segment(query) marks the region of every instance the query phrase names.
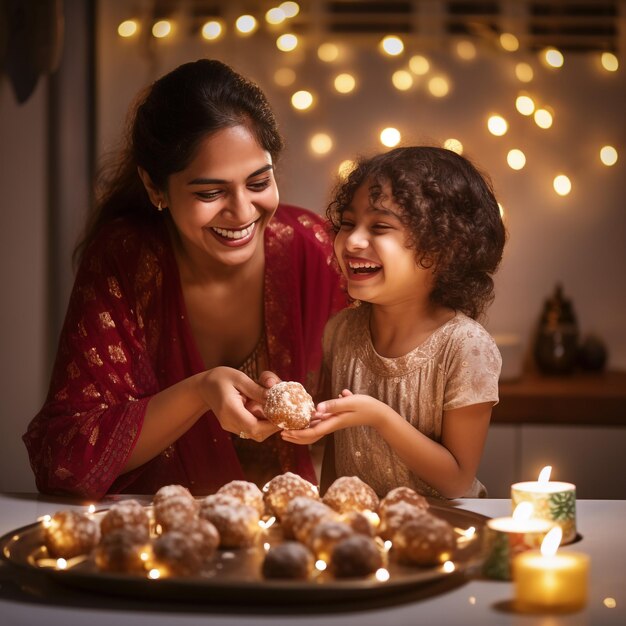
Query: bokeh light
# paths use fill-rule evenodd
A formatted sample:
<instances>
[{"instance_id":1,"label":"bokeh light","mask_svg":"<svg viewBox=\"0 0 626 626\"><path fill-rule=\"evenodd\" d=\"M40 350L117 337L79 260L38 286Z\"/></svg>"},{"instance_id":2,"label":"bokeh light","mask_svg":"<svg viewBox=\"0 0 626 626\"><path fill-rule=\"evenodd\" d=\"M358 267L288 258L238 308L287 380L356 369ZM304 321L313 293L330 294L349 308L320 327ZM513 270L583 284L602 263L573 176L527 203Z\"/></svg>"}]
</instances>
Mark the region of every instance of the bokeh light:
<instances>
[{"instance_id":1,"label":"bokeh light","mask_svg":"<svg viewBox=\"0 0 626 626\"><path fill-rule=\"evenodd\" d=\"M606 145L601 148L600 153L600 158L602 163L607 166L613 166L618 160L618 152L612 145Z\"/></svg>"},{"instance_id":2,"label":"bokeh light","mask_svg":"<svg viewBox=\"0 0 626 626\"><path fill-rule=\"evenodd\" d=\"M488 118L487 125L488 129L490 133L496 136L502 136L507 133L508 127L508 123L502 116L498 115L493 115Z\"/></svg>"},{"instance_id":3,"label":"bokeh light","mask_svg":"<svg viewBox=\"0 0 626 626\"><path fill-rule=\"evenodd\" d=\"M291 101L293 107L299 110L306 110L310 108L313 104L314 100L312 93L306 90L299 90L292 95Z\"/></svg>"},{"instance_id":4,"label":"bokeh light","mask_svg":"<svg viewBox=\"0 0 626 626\"><path fill-rule=\"evenodd\" d=\"M565 196L571 192L572 186L570 179L564 174L560 174L555 177L553 181L553 185L554 189L558 195Z\"/></svg>"},{"instance_id":5,"label":"bokeh light","mask_svg":"<svg viewBox=\"0 0 626 626\"><path fill-rule=\"evenodd\" d=\"M342 94L346 94L351 92L355 89L356 85L356 79L351 74L347 73L343 73L336 76L334 80L334 87L337 92Z\"/></svg>"},{"instance_id":6,"label":"bokeh light","mask_svg":"<svg viewBox=\"0 0 626 626\"><path fill-rule=\"evenodd\" d=\"M521 150L517 149L513 149L508 152L507 157L507 162L510 168L514 170L522 170L526 163L526 156Z\"/></svg>"},{"instance_id":7,"label":"bokeh light","mask_svg":"<svg viewBox=\"0 0 626 626\"><path fill-rule=\"evenodd\" d=\"M119 36L126 38L131 37L138 32L138 23L134 20L126 20L119 24L117 31Z\"/></svg>"},{"instance_id":8,"label":"bokeh light","mask_svg":"<svg viewBox=\"0 0 626 626\"><path fill-rule=\"evenodd\" d=\"M396 36L391 35L384 37L380 44L382 50L387 54L391 56L397 56L401 54L404 50L404 43L400 38Z\"/></svg>"},{"instance_id":9,"label":"bokeh light","mask_svg":"<svg viewBox=\"0 0 626 626\"><path fill-rule=\"evenodd\" d=\"M401 134L399 130L393 127L387 127L381 131L380 136L380 140L383 145L390 148L397 146L401 140Z\"/></svg>"}]
</instances>

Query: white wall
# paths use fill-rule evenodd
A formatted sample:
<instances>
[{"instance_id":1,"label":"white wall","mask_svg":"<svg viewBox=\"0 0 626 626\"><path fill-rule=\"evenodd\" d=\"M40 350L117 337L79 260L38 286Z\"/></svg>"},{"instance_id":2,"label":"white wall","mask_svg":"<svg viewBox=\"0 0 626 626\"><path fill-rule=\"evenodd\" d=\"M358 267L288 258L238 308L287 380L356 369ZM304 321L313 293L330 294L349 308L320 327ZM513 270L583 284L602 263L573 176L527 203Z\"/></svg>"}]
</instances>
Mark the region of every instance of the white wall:
<instances>
[{"instance_id":1,"label":"white wall","mask_svg":"<svg viewBox=\"0 0 626 626\"><path fill-rule=\"evenodd\" d=\"M614 74L601 70L597 54L569 54L561 71L547 70L531 54L510 55L487 45L479 48L475 61L461 61L450 51L451 43L429 50L410 43L401 59L381 59L372 40L355 40L343 61L328 65L316 59L317 44L333 38L310 37L302 40L300 51L289 55L276 51L273 37L262 31L248 38L226 37L222 42L210 43L190 31L182 13L172 38L145 44L147 36L125 41L116 35L117 23L134 15L123 1L100 2L99 29L99 108L98 129L100 150L111 147L119 134L127 106L138 89L180 63L206 56L220 58L261 84L276 110L288 147L280 166L279 176L282 199L323 212L338 164L358 153L381 149L376 134L387 125L401 129L405 143L442 141L452 136L464 143L466 154L491 175L499 200L504 207L510 236L497 280L497 294L486 325L494 333L518 333L527 348L544 300L561 281L568 297L572 298L582 334L594 332L607 343L611 368L626 368L626 333L622 319L626 310L626 225L625 194L626 132L623 110L626 97L625 64ZM394 69L406 68L411 54L427 54L436 72L451 78L451 95L440 100L428 95L424 80L410 92L400 92L391 87L390 76ZM553 129L543 130L515 111L514 99L522 88L556 111ZM334 136L336 148L325 157L313 157L308 148L308 137L321 130ZM319 94L318 104L308 112L296 112L289 104L290 94L303 87ZM360 84L352 95L332 95L332 78L343 70L353 72ZM486 118L495 111L509 119L510 129L505 137L494 137L486 131ZM272 79L276 68L291 65L299 74L292 88L279 88ZM622 152L618 164L609 169L599 163L599 148L609 142ZM516 61L528 61L536 71L534 81L525 88L513 74ZM552 178L559 173L568 173L573 183L573 192L564 198L553 193ZM514 171L506 165L506 154L512 147L524 150L528 163L522 171Z\"/></svg>"}]
</instances>

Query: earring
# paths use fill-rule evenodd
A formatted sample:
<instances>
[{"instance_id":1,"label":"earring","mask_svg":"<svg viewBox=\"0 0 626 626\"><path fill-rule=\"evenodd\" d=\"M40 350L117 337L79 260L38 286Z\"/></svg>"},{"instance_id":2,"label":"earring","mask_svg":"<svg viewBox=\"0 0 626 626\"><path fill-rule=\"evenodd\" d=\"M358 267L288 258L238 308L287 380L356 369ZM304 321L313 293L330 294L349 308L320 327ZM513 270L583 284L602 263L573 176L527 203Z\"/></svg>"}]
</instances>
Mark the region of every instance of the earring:
<instances>
[{"instance_id":1,"label":"earring","mask_svg":"<svg viewBox=\"0 0 626 626\"><path fill-rule=\"evenodd\" d=\"M160 200L158 203L157 210L160 212L164 211L163 210L162 204Z\"/></svg>"}]
</instances>

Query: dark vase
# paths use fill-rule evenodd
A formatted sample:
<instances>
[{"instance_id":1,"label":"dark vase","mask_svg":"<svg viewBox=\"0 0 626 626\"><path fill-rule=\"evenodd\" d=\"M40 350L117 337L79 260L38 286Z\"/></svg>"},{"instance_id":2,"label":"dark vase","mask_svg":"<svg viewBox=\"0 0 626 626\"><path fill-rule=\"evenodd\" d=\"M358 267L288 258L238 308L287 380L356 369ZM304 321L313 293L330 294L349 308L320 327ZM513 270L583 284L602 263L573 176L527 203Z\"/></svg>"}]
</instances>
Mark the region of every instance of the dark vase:
<instances>
[{"instance_id":1,"label":"dark vase","mask_svg":"<svg viewBox=\"0 0 626 626\"><path fill-rule=\"evenodd\" d=\"M573 372L576 366L578 357L578 325L571 301L564 297L561 285L557 284L553 295L545 301L539 324L534 350L535 361L540 371L546 374L568 374Z\"/></svg>"}]
</instances>

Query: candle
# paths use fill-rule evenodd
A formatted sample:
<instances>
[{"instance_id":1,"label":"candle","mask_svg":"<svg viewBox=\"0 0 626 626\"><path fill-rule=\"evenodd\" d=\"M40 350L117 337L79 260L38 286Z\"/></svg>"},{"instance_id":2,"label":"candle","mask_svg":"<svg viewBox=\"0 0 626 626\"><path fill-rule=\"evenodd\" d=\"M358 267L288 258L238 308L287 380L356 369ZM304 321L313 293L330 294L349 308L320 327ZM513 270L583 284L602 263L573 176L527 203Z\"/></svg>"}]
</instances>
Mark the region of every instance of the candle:
<instances>
[{"instance_id":1,"label":"candle","mask_svg":"<svg viewBox=\"0 0 626 626\"><path fill-rule=\"evenodd\" d=\"M542 470L537 481L531 481L516 483L511 486L511 498L513 508L522 502L530 502L533 506L533 517L548 520L560 526L563 532L563 543L571 543L577 536L576 521L576 492L574 484L565 482L550 481L551 466L546 466Z\"/></svg>"},{"instance_id":2,"label":"candle","mask_svg":"<svg viewBox=\"0 0 626 626\"><path fill-rule=\"evenodd\" d=\"M539 548L542 541L554 524L546 520L531 518L532 512L532 504L525 502L516 507L512 517L503 517L487 520L484 536L483 553L485 557L483 564L483 573L489 578L505 580L511 579L511 563L514 557L522 552Z\"/></svg>"},{"instance_id":3,"label":"candle","mask_svg":"<svg viewBox=\"0 0 626 626\"><path fill-rule=\"evenodd\" d=\"M588 555L572 552L556 553L563 531L557 526L550 531L543 542L540 551L527 551L515 557L512 563L516 606L520 611L546 611L561 612L578 610L585 606L587 599L589 560Z\"/></svg>"}]
</instances>

